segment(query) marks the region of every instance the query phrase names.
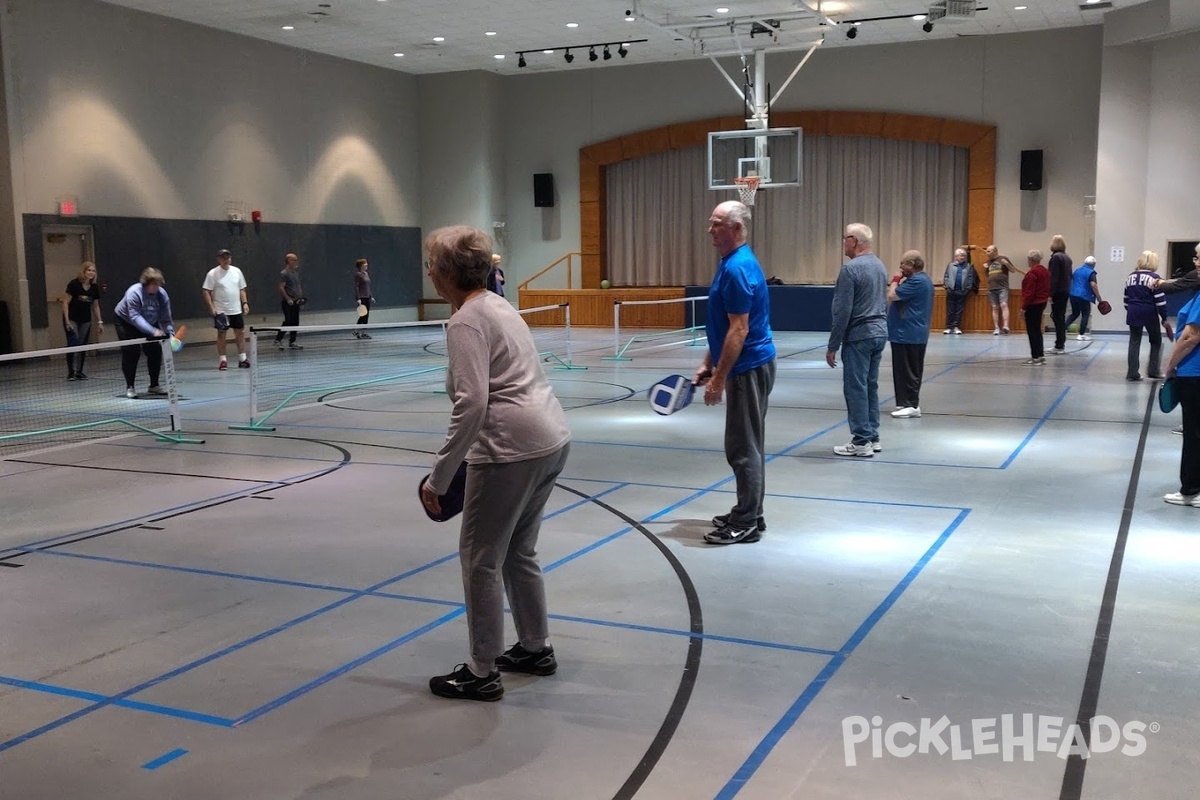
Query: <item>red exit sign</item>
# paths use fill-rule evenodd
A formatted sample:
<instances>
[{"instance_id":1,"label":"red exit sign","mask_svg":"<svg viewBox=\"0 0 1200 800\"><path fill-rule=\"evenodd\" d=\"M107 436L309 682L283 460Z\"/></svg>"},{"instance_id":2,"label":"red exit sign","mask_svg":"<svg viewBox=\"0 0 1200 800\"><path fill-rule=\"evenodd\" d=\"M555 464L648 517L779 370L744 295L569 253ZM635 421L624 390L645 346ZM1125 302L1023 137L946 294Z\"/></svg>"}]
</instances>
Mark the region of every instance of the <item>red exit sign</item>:
<instances>
[{"instance_id":1,"label":"red exit sign","mask_svg":"<svg viewBox=\"0 0 1200 800\"><path fill-rule=\"evenodd\" d=\"M59 216L78 216L78 206L76 201L72 199L64 199L58 201Z\"/></svg>"}]
</instances>

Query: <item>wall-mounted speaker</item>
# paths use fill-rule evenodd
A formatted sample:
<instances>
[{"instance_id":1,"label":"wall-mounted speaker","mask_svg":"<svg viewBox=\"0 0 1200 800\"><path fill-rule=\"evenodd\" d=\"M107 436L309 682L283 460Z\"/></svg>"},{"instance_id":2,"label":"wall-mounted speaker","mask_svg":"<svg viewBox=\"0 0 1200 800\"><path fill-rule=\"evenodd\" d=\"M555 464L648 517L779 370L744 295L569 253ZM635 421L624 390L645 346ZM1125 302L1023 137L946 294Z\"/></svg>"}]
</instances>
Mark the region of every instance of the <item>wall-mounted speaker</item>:
<instances>
[{"instance_id":1,"label":"wall-mounted speaker","mask_svg":"<svg viewBox=\"0 0 1200 800\"><path fill-rule=\"evenodd\" d=\"M1043 150L1022 150L1021 154L1020 169L1020 189L1024 191L1034 191L1041 190L1043 183Z\"/></svg>"},{"instance_id":2,"label":"wall-mounted speaker","mask_svg":"<svg viewBox=\"0 0 1200 800\"><path fill-rule=\"evenodd\" d=\"M554 207L555 203L554 196L554 182L552 173L536 173L533 175L534 183L534 203L535 207Z\"/></svg>"}]
</instances>

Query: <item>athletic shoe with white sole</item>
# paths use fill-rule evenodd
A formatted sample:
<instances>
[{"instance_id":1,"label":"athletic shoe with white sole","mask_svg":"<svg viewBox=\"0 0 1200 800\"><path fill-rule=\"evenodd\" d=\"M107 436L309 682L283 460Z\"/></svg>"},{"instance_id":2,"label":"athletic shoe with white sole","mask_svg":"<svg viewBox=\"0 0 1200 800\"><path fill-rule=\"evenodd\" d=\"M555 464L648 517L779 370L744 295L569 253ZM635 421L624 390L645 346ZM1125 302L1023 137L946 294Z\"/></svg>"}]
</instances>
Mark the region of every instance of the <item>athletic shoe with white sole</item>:
<instances>
[{"instance_id":1,"label":"athletic shoe with white sole","mask_svg":"<svg viewBox=\"0 0 1200 800\"><path fill-rule=\"evenodd\" d=\"M919 407L904 407L890 413L893 418L920 418L922 414Z\"/></svg>"},{"instance_id":2,"label":"athletic shoe with white sole","mask_svg":"<svg viewBox=\"0 0 1200 800\"><path fill-rule=\"evenodd\" d=\"M868 458L873 457L875 451L872 443L866 443L861 445L851 442L845 445L834 446L833 451L837 456L862 457Z\"/></svg>"},{"instance_id":3,"label":"athletic shoe with white sole","mask_svg":"<svg viewBox=\"0 0 1200 800\"><path fill-rule=\"evenodd\" d=\"M1165 494L1163 500L1169 504L1193 507L1200 507L1200 495L1185 495L1179 492Z\"/></svg>"},{"instance_id":4,"label":"athletic shoe with white sole","mask_svg":"<svg viewBox=\"0 0 1200 800\"><path fill-rule=\"evenodd\" d=\"M714 516L711 521L712 525L716 528L721 528L727 526L729 523L729 514L720 515ZM757 529L761 532L765 532L767 528L764 518L759 517L756 523Z\"/></svg>"},{"instance_id":5,"label":"athletic shoe with white sole","mask_svg":"<svg viewBox=\"0 0 1200 800\"><path fill-rule=\"evenodd\" d=\"M705 534L704 539L707 543L718 545L725 545L737 543L753 543L761 540L762 534L756 525L747 527L730 524Z\"/></svg>"}]
</instances>

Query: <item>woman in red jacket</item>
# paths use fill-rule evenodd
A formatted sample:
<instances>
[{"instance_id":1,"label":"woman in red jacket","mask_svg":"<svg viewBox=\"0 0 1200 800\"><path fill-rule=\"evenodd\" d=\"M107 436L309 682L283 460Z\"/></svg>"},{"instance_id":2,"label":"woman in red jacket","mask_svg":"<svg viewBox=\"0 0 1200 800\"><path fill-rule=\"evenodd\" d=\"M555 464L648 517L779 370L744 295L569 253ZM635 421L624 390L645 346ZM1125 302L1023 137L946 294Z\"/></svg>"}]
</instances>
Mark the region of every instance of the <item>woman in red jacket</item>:
<instances>
[{"instance_id":1,"label":"woman in red jacket","mask_svg":"<svg viewBox=\"0 0 1200 800\"><path fill-rule=\"evenodd\" d=\"M1047 268L1041 264L1042 256L1041 251L1031 250L1028 254L1029 269L1022 280L1022 309L1031 350L1031 358L1024 362L1025 365L1045 365L1042 318L1046 305L1050 298L1050 274Z\"/></svg>"}]
</instances>

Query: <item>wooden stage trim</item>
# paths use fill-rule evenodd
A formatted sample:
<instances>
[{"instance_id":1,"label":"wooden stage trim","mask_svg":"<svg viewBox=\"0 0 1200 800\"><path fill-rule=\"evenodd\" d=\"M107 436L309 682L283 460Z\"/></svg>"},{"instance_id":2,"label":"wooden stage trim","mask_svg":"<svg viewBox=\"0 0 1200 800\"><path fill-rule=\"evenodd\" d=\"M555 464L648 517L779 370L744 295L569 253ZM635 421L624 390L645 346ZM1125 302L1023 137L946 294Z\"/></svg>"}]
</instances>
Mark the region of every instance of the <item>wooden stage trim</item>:
<instances>
[{"instance_id":1,"label":"wooden stage trim","mask_svg":"<svg viewBox=\"0 0 1200 800\"><path fill-rule=\"evenodd\" d=\"M684 287L650 287L646 288L630 288L563 290L522 290L519 297L519 308L524 309L564 303L570 303L572 326L612 328L614 301L671 299L684 297ZM621 326L674 330L684 328L686 302L652 306L622 306ZM991 313L986 291L981 290L979 294L969 296L962 320L962 331L972 333L989 333L993 328ZM1019 289L1012 289L1009 297L1010 329L1013 333L1025 332L1023 317L1020 309L1021 293ZM935 334L945 328L945 295L941 287L936 287L931 329ZM546 312L544 319L530 319L531 324L564 324L562 312Z\"/></svg>"},{"instance_id":2,"label":"wooden stage trim","mask_svg":"<svg viewBox=\"0 0 1200 800\"><path fill-rule=\"evenodd\" d=\"M684 287L649 287L642 288L583 289L575 290L558 289L554 290L521 289L518 308L523 309L566 303L570 305L572 327L613 327L614 301L675 299L684 297ZM623 306L621 312L621 325L631 327L677 329L684 327L686 302L649 306ZM546 320L530 319L530 324L563 324L563 312L546 312Z\"/></svg>"}]
</instances>

